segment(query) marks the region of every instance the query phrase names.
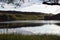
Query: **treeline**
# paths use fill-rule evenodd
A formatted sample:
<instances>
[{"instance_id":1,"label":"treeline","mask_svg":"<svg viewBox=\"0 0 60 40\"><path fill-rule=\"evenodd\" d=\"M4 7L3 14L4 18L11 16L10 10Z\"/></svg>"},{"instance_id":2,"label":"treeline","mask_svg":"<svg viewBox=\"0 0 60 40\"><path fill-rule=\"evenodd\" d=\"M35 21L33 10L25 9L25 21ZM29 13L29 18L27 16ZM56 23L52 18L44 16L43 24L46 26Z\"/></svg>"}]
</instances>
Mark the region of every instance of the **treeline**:
<instances>
[{"instance_id":1,"label":"treeline","mask_svg":"<svg viewBox=\"0 0 60 40\"><path fill-rule=\"evenodd\" d=\"M51 16L52 14L51 15L49 14L42 13L36 12L23 12L11 11L0 11L0 21L8 21L21 20L44 20L45 18L45 16Z\"/></svg>"},{"instance_id":2,"label":"treeline","mask_svg":"<svg viewBox=\"0 0 60 40\"><path fill-rule=\"evenodd\" d=\"M0 22L9 21L13 21L18 20L16 21L21 20L44 20L45 15L46 16L50 16L48 14L36 12L23 12L11 11L0 11ZM0 28L7 28L5 27L14 28L19 27L23 27L27 26L25 27L30 26L36 26L40 25L39 26L43 24L38 24L28 23L13 23L9 24L9 23L6 24L2 23L1 25L0 23Z\"/></svg>"},{"instance_id":3,"label":"treeline","mask_svg":"<svg viewBox=\"0 0 60 40\"><path fill-rule=\"evenodd\" d=\"M12 21L25 20L45 20L45 16L52 16L52 14L48 14L36 12L24 12L12 11L0 11L0 22L8 21ZM39 26L44 24L39 24L27 23L13 23L9 24L9 23L6 24L2 23L1 25L0 23L0 28L7 28L5 27L12 28L21 27L34 26Z\"/></svg>"}]
</instances>

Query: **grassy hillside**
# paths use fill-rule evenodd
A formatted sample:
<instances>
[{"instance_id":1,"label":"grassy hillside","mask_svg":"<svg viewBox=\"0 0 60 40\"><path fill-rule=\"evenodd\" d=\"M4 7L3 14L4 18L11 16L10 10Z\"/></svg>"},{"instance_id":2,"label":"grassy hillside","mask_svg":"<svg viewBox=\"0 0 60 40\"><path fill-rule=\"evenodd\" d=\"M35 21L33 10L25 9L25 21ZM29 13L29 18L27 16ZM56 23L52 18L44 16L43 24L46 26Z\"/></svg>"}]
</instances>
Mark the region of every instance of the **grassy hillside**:
<instances>
[{"instance_id":1,"label":"grassy hillside","mask_svg":"<svg viewBox=\"0 0 60 40\"><path fill-rule=\"evenodd\" d=\"M44 17L47 16L51 16L52 14L41 13L37 12L22 12L10 11L0 11L0 18L1 20L0 21L5 21L18 20L44 20Z\"/></svg>"},{"instance_id":2,"label":"grassy hillside","mask_svg":"<svg viewBox=\"0 0 60 40\"><path fill-rule=\"evenodd\" d=\"M21 20L44 20L46 16L52 16L52 14L49 14L37 12L22 12L10 11L0 11L0 21L11 21L18 20L16 21ZM0 28L1 28L5 27L3 28L8 27L15 27L13 28L17 27L20 27L25 26L23 27L28 26L32 26L41 25L43 24L39 24L27 23L13 23L11 24L0 24Z\"/></svg>"},{"instance_id":3,"label":"grassy hillside","mask_svg":"<svg viewBox=\"0 0 60 40\"><path fill-rule=\"evenodd\" d=\"M54 35L24 35L16 34L18 35L8 34L0 34L0 40L60 40L60 36Z\"/></svg>"}]
</instances>

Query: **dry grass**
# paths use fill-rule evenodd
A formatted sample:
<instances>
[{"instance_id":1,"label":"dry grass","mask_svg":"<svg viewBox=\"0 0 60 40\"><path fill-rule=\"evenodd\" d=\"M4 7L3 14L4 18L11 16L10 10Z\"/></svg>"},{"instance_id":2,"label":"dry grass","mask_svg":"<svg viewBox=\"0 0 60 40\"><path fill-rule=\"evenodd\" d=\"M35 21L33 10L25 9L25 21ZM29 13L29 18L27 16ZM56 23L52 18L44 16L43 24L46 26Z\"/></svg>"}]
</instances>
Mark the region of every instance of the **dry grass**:
<instances>
[{"instance_id":1,"label":"dry grass","mask_svg":"<svg viewBox=\"0 0 60 40\"><path fill-rule=\"evenodd\" d=\"M16 34L18 35L10 34L0 34L0 40L60 40L60 36L54 35L24 35Z\"/></svg>"}]
</instances>

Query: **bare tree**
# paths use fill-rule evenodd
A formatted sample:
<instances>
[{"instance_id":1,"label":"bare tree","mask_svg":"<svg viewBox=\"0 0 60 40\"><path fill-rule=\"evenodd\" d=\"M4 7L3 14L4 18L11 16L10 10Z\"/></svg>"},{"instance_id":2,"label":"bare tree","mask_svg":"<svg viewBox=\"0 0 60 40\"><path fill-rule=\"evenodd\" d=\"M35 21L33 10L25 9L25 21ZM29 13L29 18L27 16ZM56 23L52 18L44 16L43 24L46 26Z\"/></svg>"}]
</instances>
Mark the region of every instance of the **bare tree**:
<instances>
[{"instance_id":1,"label":"bare tree","mask_svg":"<svg viewBox=\"0 0 60 40\"><path fill-rule=\"evenodd\" d=\"M19 0L22 1L24 4L24 0Z\"/></svg>"},{"instance_id":2,"label":"bare tree","mask_svg":"<svg viewBox=\"0 0 60 40\"><path fill-rule=\"evenodd\" d=\"M54 0L54 3L58 3L59 0Z\"/></svg>"},{"instance_id":3,"label":"bare tree","mask_svg":"<svg viewBox=\"0 0 60 40\"><path fill-rule=\"evenodd\" d=\"M11 3L13 3L13 0L8 0L8 4Z\"/></svg>"},{"instance_id":4,"label":"bare tree","mask_svg":"<svg viewBox=\"0 0 60 40\"><path fill-rule=\"evenodd\" d=\"M48 0L52 3L58 3L59 0Z\"/></svg>"}]
</instances>

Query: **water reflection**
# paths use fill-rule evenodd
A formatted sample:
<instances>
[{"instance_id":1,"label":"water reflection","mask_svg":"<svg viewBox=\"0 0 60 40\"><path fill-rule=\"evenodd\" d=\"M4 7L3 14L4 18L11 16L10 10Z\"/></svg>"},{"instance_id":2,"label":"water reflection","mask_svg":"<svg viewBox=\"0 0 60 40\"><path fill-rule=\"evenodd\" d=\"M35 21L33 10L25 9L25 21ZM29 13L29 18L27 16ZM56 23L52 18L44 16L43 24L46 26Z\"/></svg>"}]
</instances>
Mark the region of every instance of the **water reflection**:
<instances>
[{"instance_id":1,"label":"water reflection","mask_svg":"<svg viewBox=\"0 0 60 40\"><path fill-rule=\"evenodd\" d=\"M53 22L52 21L48 21L46 22L46 21L36 21L36 22L34 21L33 23L32 21L27 21L27 22L30 22L29 25L25 25L18 28L10 28L10 29L8 29L8 33L14 33L14 34L57 34L60 35L60 23L58 21L53 21ZM2 33L6 33L6 28L3 29L0 29L0 33L2 34ZM40 23L40 22L44 22L44 23ZM26 23L23 23L26 24ZM25 27L25 26L27 26ZM25 22L25 21L24 21ZM32 23L31 22L32 22ZM15 27L15 26L14 27Z\"/></svg>"},{"instance_id":2,"label":"water reflection","mask_svg":"<svg viewBox=\"0 0 60 40\"><path fill-rule=\"evenodd\" d=\"M33 27L28 27L24 28L26 27L20 29L22 30L26 30L27 32L27 30L34 33L35 34L55 34L60 35L60 26L58 26L54 24L46 24L46 25Z\"/></svg>"},{"instance_id":3,"label":"water reflection","mask_svg":"<svg viewBox=\"0 0 60 40\"><path fill-rule=\"evenodd\" d=\"M8 29L8 33L21 34L21 33L24 34L59 34L60 36L60 26L53 24L44 24L46 25L32 27L33 26L28 27L16 28L12 29L14 28ZM6 30L5 32L6 29L0 29L0 33L6 33Z\"/></svg>"},{"instance_id":4,"label":"water reflection","mask_svg":"<svg viewBox=\"0 0 60 40\"><path fill-rule=\"evenodd\" d=\"M56 23L54 24L60 26L60 23Z\"/></svg>"}]
</instances>

